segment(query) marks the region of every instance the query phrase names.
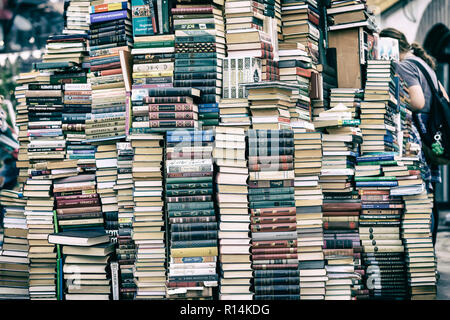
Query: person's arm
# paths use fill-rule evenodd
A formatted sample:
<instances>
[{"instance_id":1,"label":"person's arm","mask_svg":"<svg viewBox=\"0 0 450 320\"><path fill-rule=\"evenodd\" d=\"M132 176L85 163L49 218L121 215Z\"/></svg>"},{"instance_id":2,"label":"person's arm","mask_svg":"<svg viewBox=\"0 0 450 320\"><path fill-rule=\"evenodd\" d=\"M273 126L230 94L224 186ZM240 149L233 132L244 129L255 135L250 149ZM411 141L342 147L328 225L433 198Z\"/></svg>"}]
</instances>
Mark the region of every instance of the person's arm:
<instances>
[{"instance_id":1,"label":"person's arm","mask_svg":"<svg viewBox=\"0 0 450 320\"><path fill-rule=\"evenodd\" d=\"M446 100L450 102L449 96L448 95L444 88L440 82L438 82L439 84L439 86L443 94L443 95L446 99Z\"/></svg>"},{"instance_id":2,"label":"person's arm","mask_svg":"<svg viewBox=\"0 0 450 320\"><path fill-rule=\"evenodd\" d=\"M408 91L410 99L410 105L412 110L415 111L419 111L423 109L425 105L425 99L422 87L419 85L413 85L409 87L408 86Z\"/></svg>"}]
</instances>

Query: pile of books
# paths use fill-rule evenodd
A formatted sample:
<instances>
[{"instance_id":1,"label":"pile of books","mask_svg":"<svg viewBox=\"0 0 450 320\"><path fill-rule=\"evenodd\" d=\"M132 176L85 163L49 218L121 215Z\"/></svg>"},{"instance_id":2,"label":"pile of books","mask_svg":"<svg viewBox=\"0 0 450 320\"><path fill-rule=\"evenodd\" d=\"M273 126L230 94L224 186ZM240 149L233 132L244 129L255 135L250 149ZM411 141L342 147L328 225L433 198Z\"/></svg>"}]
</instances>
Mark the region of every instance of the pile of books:
<instances>
[{"instance_id":1,"label":"pile of books","mask_svg":"<svg viewBox=\"0 0 450 320\"><path fill-rule=\"evenodd\" d=\"M213 184L213 160L212 155L214 136L212 131L196 131L167 131L166 150L166 177L165 181L166 199L166 206L170 230L168 247L170 251L168 290L168 298L211 298L213 294L213 288L218 285L218 275L216 271L218 252L218 227L215 221L208 221L196 223L190 221L189 217L216 217L213 195L211 191ZM191 195L193 191L197 191L195 195Z\"/></svg>"},{"instance_id":2,"label":"pile of books","mask_svg":"<svg viewBox=\"0 0 450 320\"><path fill-rule=\"evenodd\" d=\"M251 125L251 121L248 101L245 97L241 99L222 99L219 104L220 122L220 126L226 126L242 128L248 130Z\"/></svg>"},{"instance_id":3,"label":"pile of books","mask_svg":"<svg viewBox=\"0 0 450 320\"><path fill-rule=\"evenodd\" d=\"M253 129L269 130L290 129L290 108L294 105L291 100L292 90L297 89L297 87L281 82L271 82L250 83L245 85L249 92L248 99L250 105L252 126Z\"/></svg>"},{"instance_id":4,"label":"pile of books","mask_svg":"<svg viewBox=\"0 0 450 320\"><path fill-rule=\"evenodd\" d=\"M351 118L356 119L361 119L361 123L371 116L365 115L360 115L361 110L360 109L361 102L363 98L364 94L364 90L356 88L332 88L330 91L330 107L335 107L338 105L343 105L348 108L348 112L351 112Z\"/></svg>"},{"instance_id":5,"label":"pile of books","mask_svg":"<svg viewBox=\"0 0 450 320\"><path fill-rule=\"evenodd\" d=\"M90 81L92 88L92 116L87 118L97 123L94 131L86 134L88 142L108 141L123 138L125 134L125 118L127 107L127 94L130 90L130 77L128 67L129 61L129 48L132 44L132 38L129 29L131 22L128 2L124 1L117 6L107 4L91 5L90 14L89 46L90 64Z\"/></svg>"},{"instance_id":6,"label":"pile of books","mask_svg":"<svg viewBox=\"0 0 450 320\"><path fill-rule=\"evenodd\" d=\"M325 296L326 271L324 266L323 245L322 206L323 200L323 196L321 188L318 182L322 164L322 146L321 133L314 131L314 126L306 122L297 122L293 124L294 140L294 170L295 174L294 185L296 212L298 253L300 274L300 299L308 299L323 300Z\"/></svg>"},{"instance_id":7,"label":"pile of books","mask_svg":"<svg viewBox=\"0 0 450 320\"><path fill-rule=\"evenodd\" d=\"M90 5L92 5L98 1L90 1L72 0L66 2L67 7L64 12L65 14L64 19L65 23L64 27L63 34L87 34L89 27L89 22Z\"/></svg>"},{"instance_id":8,"label":"pile of books","mask_svg":"<svg viewBox=\"0 0 450 320\"><path fill-rule=\"evenodd\" d=\"M282 8L283 40L291 42L297 42L303 44L309 51L317 62L318 57L318 44L320 37L319 25L320 15L316 1L303 1L283 0L281 10Z\"/></svg>"},{"instance_id":9,"label":"pile of books","mask_svg":"<svg viewBox=\"0 0 450 320\"><path fill-rule=\"evenodd\" d=\"M332 24L329 28L330 31L334 30L338 30L350 28L361 27L374 28L374 17L370 9L368 8L365 0L353 1L346 1L336 0L331 2L331 6L327 10L327 15L331 18Z\"/></svg>"},{"instance_id":10,"label":"pile of books","mask_svg":"<svg viewBox=\"0 0 450 320\"><path fill-rule=\"evenodd\" d=\"M136 299L163 299L166 295L166 238L164 218L163 185L163 163L163 136L158 134L134 134L129 136L133 149L132 176L134 185L133 192L134 210L132 238L136 246L136 256L134 268L134 280L137 286Z\"/></svg>"},{"instance_id":11,"label":"pile of books","mask_svg":"<svg viewBox=\"0 0 450 320\"><path fill-rule=\"evenodd\" d=\"M109 262L111 255L114 251L114 244L110 242L109 235L102 231L74 231L76 230L53 233L48 236L48 241L53 244L61 246L64 257L64 267L62 268L66 282L67 291L65 295L65 300L110 300L111 284Z\"/></svg>"},{"instance_id":12,"label":"pile of books","mask_svg":"<svg viewBox=\"0 0 450 320\"><path fill-rule=\"evenodd\" d=\"M136 290L133 274L133 269L136 253L134 242L131 237L134 212L133 184L132 169L134 151L130 142L116 142L117 154L117 178L115 188L117 192L118 215L117 216L117 239L116 256L118 264L120 283L120 288L119 293L120 299L129 300L133 298Z\"/></svg>"},{"instance_id":13,"label":"pile of books","mask_svg":"<svg viewBox=\"0 0 450 320\"><path fill-rule=\"evenodd\" d=\"M199 102L199 120L202 127L209 127L219 125L219 112L218 105L222 89L222 73L223 59L225 56L225 34L222 8L211 4L205 5L200 0L200 4L179 5L171 10L174 17L173 21L175 32L175 51L177 54L175 62L175 77L174 86L179 87L192 87L201 90L201 94Z\"/></svg>"},{"instance_id":14,"label":"pile of books","mask_svg":"<svg viewBox=\"0 0 450 320\"><path fill-rule=\"evenodd\" d=\"M0 300L7 299L29 299L29 240L27 239L28 231L26 218L24 214L25 210L26 201L20 192L2 189L0 192L0 203L2 207L2 229L0 253Z\"/></svg>"},{"instance_id":15,"label":"pile of books","mask_svg":"<svg viewBox=\"0 0 450 320\"><path fill-rule=\"evenodd\" d=\"M248 130L249 172L249 205L251 213L252 265L254 272L254 300L281 299L299 299L300 295L299 276L299 266L297 250L297 233L296 212L293 187L294 179L293 160L292 156L294 152L293 130ZM282 161L287 159L283 156L289 156L290 161Z\"/></svg>"},{"instance_id":16,"label":"pile of books","mask_svg":"<svg viewBox=\"0 0 450 320\"><path fill-rule=\"evenodd\" d=\"M361 196L362 211L360 218L360 235L363 247L363 261L366 267L366 283L372 297L386 299L405 299L407 292L406 273L404 251L400 230L401 218L404 206L401 197L392 195L392 191L399 183L396 171L403 164L395 160L395 156L390 154L380 154L357 157L357 169L356 186Z\"/></svg>"},{"instance_id":17,"label":"pile of books","mask_svg":"<svg viewBox=\"0 0 450 320\"><path fill-rule=\"evenodd\" d=\"M133 89L132 93L133 115L133 120L131 132L136 133L163 132L181 128L191 129L198 128L198 110L197 101L200 95L200 90L189 87L168 87L166 88L155 88ZM155 120L149 119L153 117L158 118ZM148 118L143 114L149 114Z\"/></svg>"},{"instance_id":18,"label":"pile of books","mask_svg":"<svg viewBox=\"0 0 450 320\"><path fill-rule=\"evenodd\" d=\"M66 62L68 66L72 65L80 65L87 63L87 52L86 43L87 35L83 34L72 34L66 35L53 35L49 37L47 41L45 53L42 58L42 61L46 63L57 63Z\"/></svg>"},{"instance_id":19,"label":"pile of books","mask_svg":"<svg viewBox=\"0 0 450 320\"><path fill-rule=\"evenodd\" d=\"M313 73L312 70L312 59L305 50L306 48L300 44L295 42L282 42L280 46L279 54L280 58L279 64L280 72L280 81L295 85L297 88L292 93L292 99L294 103L290 109L291 122L300 119L308 121L311 121L310 106L311 102L310 95L310 88L312 85L311 77Z\"/></svg>"},{"instance_id":20,"label":"pile of books","mask_svg":"<svg viewBox=\"0 0 450 320\"><path fill-rule=\"evenodd\" d=\"M218 126L215 131L215 141L213 153L214 159L219 171L216 176L217 192L216 196L220 218L219 242L220 246L220 287L219 300L251 300L253 295L251 289L252 271L250 257L250 238L249 234L250 218L248 207L248 170L246 156L246 148L245 133L243 129Z\"/></svg>"},{"instance_id":21,"label":"pile of books","mask_svg":"<svg viewBox=\"0 0 450 320\"><path fill-rule=\"evenodd\" d=\"M398 94L395 83L398 82L398 78L394 76L394 69L392 61L386 60L369 60L367 68L367 78L366 87L364 95L364 101L361 102L361 123L360 127L363 134L364 140L361 150L364 154L387 152L399 152L399 147L396 133L398 108Z\"/></svg>"}]
</instances>

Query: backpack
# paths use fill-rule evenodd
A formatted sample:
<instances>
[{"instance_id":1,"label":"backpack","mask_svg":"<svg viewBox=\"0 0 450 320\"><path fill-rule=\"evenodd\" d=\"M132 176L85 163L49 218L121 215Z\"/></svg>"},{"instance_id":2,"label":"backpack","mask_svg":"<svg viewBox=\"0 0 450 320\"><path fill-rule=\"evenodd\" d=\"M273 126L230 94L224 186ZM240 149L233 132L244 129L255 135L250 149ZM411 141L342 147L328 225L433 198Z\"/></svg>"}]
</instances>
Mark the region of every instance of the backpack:
<instances>
[{"instance_id":1,"label":"backpack","mask_svg":"<svg viewBox=\"0 0 450 320\"><path fill-rule=\"evenodd\" d=\"M419 130L422 141L423 150L428 162L435 165L448 164L450 163L450 104L444 96L440 87L436 88L436 87L428 71L419 61L411 59L410 61L417 65L419 69L425 77L432 92L432 101L430 107L430 112L426 125L426 132ZM417 114L413 113L416 123L417 121ZM421 129L419 125L417 129Z\"/></svg>"}]
</instances>

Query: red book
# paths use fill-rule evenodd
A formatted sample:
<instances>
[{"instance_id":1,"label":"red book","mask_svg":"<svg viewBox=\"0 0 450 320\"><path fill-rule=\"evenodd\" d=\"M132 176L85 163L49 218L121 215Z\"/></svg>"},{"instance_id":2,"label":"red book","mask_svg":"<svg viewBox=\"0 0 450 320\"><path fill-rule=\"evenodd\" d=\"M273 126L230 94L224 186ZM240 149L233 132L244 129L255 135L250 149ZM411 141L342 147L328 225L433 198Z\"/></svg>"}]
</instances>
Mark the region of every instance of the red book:
<instances>
[{"instance_id":1,"label":"red book","mask_svg":"<svg viewBox=\"0 0 450 320\"><path fill-rule=\"evenodd\" d=\"M249 166L249 170L252 171L283 171L292 170L293 168L293 164L292 162L290 163L279 163L255 164L250 164Z\"/></svg>"},{"instance_id":2,"label":"red book","mask_svg":"<svg viewBox=\"0 0 450 320\"><path fill-rule=\"evenodd\" d=\"M73 208L69 208L57 209L57 214L74 214L78 213L95 212L101 212L101 206L94 206L92 207L85 207Z\"/></svg>"},{"instance_id":3,"label":"red book","mask_svg":"<svg viewBox=\"0 0 450 320\"><path fill-rule=\"evenodd\" d=\"M361 204L360 202L356 203L347 203L343 202L341 203L323 203L323 211L348 211L361 210Z\"/></svg>"},{"instance_id":4,"label":"red book","mask_svg":"<svg viewBox=\"0 0 450 320\"><path fill-rule=\"evenodd\" d=\"M295 214L290 216L284 216L264 217L252 217L251 219L251 223L258 224L264 224L283 223L296 223L296 218Z\"/></svg>"},{"instance_id":5,"label":"red book","mask_svg":"<svg viewBox=\"0 0 450 320\"><path fill-rule=\"evenodd\" d=\"M195 112L183 112L177 111L175 112L149 112L149 119L152 120L159 120L176 119L193 120L197 118L197 117Z\"/></svg>"},{"instance_id":6,"label":"red book","mask_svg":"<svg viewBox=\"0 0 450 320\"><path fill-rule=\"evenodd\" d=\"M358 222L348 221L350 222L324 222L323 224L323 228L327 230L344 229L357 229L358 227Z\"/></svg>"},{"instance_id":7,"label":"red book","mask_svg":"<svg viewBox=\"0 0 450 320\"><path fill-rule=\"evenodd\" d=\"M252 260L268 260L287 259L298 259L298 257L297 253L293 254L287 253L285 254L257 254L259 255L252 254Z\"/></svg>"},{"instance_id":8,"label":"red book","mask_svg":"<svg viewBox=\"0 0 450 320\"><path fill-rule=\"evenodd\" d=\"M172 111L194 111L196 108L196 106L192 104L183 104L179 103L181 104L152 104L148 105L148 111L151 112Z\"/></svg>"},{"instance_id":9,"label":"red book","mask_svg":"<svg viewBox=\"0 0 450 320\"><path fill-rule=\"evenodd\" d=\"M120 62L115 62L111 63L103 64L101 65L91 66L91 71L99 71L99 70L115 68L120 67Z\"/></svg>"},{"instance_id":10,"label":"red book","mask_svg":"<svg viewBox=\"0 0 450 320\"><path fill-rule=\"evenodd\" d=\"M319 18L316 13L312 12L313 11L308 10L308 20L312 23L317 26L319 25Z\"/></svg>"},{"instance_id":11,"label":"red book","mask_svg":"<svg viewBox=\"0 0 450 320\"><path fill-rule=\"evenodd\" d=\"M290 247L297 248L297 240L274 240L272 241L252 241L252 248L285 248Z\"/></svg>"},{"instance_id":12,"label":"red book","mask_svg":"<svg viewBox=\"0 0 450 320\"><path fill-rule=\"evenodd\" d=\"M190 127L193 128L196 121L192 120L152 120L150 121L149 122L150 128L170 128L174 127L179 128L186 128Z\"/></svg>"},{"instance_id":13,"label":"red book","mask_svg":"<svg viewBox=\"0 0 450 320\"><path fill-rule=\"evenodd\" d=\"M254 232L270 232L291 231L295 231L296 229L296 223L280 223L276 224L261 224L251 225L251 231Z\"/></svg>"},{"instance_id":14,"label":"red book","mask_svg":"<svg viewBox=\"0 0 450 320\"><path fill-rule=\"evenodd\" d=\"M250 165L251 164L255 164L262 163L264 164L269 163L285 163L292 162L293 160L293 156L291 155L281 155L279 156L250 156L248 160Z\"/></svg>"},{"instance_id":15,"label":"red book","mask_svg":"<svg viewBox=\"0 0 450 320\"><path fill-rule=\"evenodd\" d=\"M56 206L59 208L81 207L87 207L100 204L98 198L93 198L89 199L85 199L67 200L57 200Z\"/></svg>"},{"instance_id":16,"label":"red book","mask_svg":"<svg viewBox=\"0 0 450 320\"><path fill-rule=\"evenodd\" d=\"M388 190L359 190L359 194L362 195L389 195L390 193L390 191Z\"/></svg>"}]
</instances>

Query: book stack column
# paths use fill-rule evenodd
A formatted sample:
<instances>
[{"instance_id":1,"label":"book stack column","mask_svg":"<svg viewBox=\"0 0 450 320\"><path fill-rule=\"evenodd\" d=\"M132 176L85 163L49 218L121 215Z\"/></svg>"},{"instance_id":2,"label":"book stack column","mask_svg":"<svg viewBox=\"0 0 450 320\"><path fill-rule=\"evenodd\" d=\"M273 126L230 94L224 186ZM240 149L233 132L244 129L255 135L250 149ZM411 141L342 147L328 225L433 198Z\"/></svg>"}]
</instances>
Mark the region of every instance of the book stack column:
<instances>
[{"instance_id":1,"label":"book stack column","mask_svg":"<svg viewBox=\"0 0 450 320\"><path fill-rule=\"evenodd\" d=\"M64 27L63 34L87 34L89 30L89 15L90 3L87 1L76 0L72 0L67 2L67 7L64 11L65 15L64 17L65 23Z\"/></svg>"},{"instance_id":2,"label":"book stack column","mask_svg":"<svg viewBox=\"0 0 450 320\"><path fill-rule=\"evenodd\" d=\"M254 300L281 299L299 299L300 295L299 276L299 267L297 249L296 215L293 185L294 181L293 159L294 143L293 130L248 130L249 166L249 204L251 215L252 265L254 280ZM281 162L287 160L285 156L289 156L290 161Z\"/></svg>"},{"instance_id":3,"label":"book stack column","mask_svg":"<svg viewBox=\"0 0 450 320\"><path fill-rule=\"evenodd\" d=\"M110 242L109 235L102 231L89 230L81 231L73 231L57 232L49 235L48 240L51 243L60 246L64 255L63 277L67 282L67 292L64 296L66 300L109 300L111 291L111 280L109 270L109 261L114 250L114 244Z\"/></svg>"},{"instance_id":4,"label":"book stack column","mask_svg":"<svg viewBox=\"0 0 450 320\"><path fill-rule=\"evenodd\" d=\"M136 246L136 258L134 266L134 280L137 286L135 299L163 299L166 295L166 252L163 193L163 135L157 134L133 134L129 136L134 153L132 168L132 173L134 186L133 190L134 210L132 238Z\"/></svg>"},{"instance_id":5,"label":"book stack column","mask_svg":"<svg viewBox=\"0 0 450 320\"><path fill-rule=\"evenodd\" d=\"M251 288L252 270L250 256L250 217L248 207L248 170L246 156L246 145L244 129L217 126L215 130L215 142L213 154L218 171L216 178L216 196L220 218L219 242L220 246L220 289L219 300L251 300L253 295Z\"/></svg>"},{"instance_id":6,"label":"book stack column","mask_svg":"<svg viewBox=\"0 0 450 320\"><path fill-rule=\"evenodd\" d=\"M284 42L289 42L300 43L304 45L315 62L318 63L319 55L319 47L318 45L320 37L319 23L320 15L316 1L303 1L283 0L281 9L282 15L282 30Z\"/></svg>"},{"instance_id":7,"label":"book stack column","mask_svg":"<svg viewBox=\"0 0 450 320\"><path fill-rule=\"evenodd\" d=\"M53 211L54 205L54 199L52 195L52 176L57 168L52 166L52 162L62 161L65 157L65 148L66 144L62 130L61 113L63 106L63 89L61 84L50 84L52 80L52 74L46 83L38 83L29 86L26 93L27 103L31 108L29 114L28 134L30 138L30 142L28 146L28 156L31 166L28 179L24 187L24 194L27 198L27 204L25 208L29 230L29 240L42 240L33 242L34 244L30 246L30 280L38 279L42 280L30 286L30 298L35 299L56 299L57 256L55 250L55 245L48 243L47 236L54 231ZM44 62L36 65L37 68L55 73L59 68L53 63ZM49 107L52 111L49 116L45 117L36 110L35 106Z\"/></svg>"},{"instance_id":8,"label":"book stack column","mask_svg":"<svg viewBox=\"0 0 450 320\"><path fill-rule=\"evenodd\" d=\"M120 284L119 293L120 299L128 300L133 299L136 288L133 275L133 269L136 253L135 245L131 235L133 228L134 204L133 191L134 182L132 174L133 157L134 153L130 141L116 143L117 151L117 179L115 189L117 192L118 214L118 229L116 255L120 277Z\"/></svg>"},{"instance_id":9,"label":"book stack column","mask_svg":"<svg viewBox=\"0 0 450 320\"><path fill-rule=\"evenodd\" d=\"M169 263L168 298L213 298L213 289L218 286L217 260L218 256L218 231L217 222L211 221L196 223L190 223L188 217L216 217L215 208L212 194L202 194L209 192L213 186L213 163L212 154L214 138L212 131L199 131L167 131L166 152L166 177L165 181L166 199L166 207L170 231L168 244L170 259ZM191 195L191 191L196 191L200 194Z\"/></svg>"},{"instance_id":10,"label":"book stack column","mask_svg":"<svg viewBox=\"0 0 450 320\"><path fill-rule=\"evenodd\" d=\"M292 90L297 89L297 86L292 86L285 83L268 81L268 82L251 83L244 85L249 91L248 99L250 104L252 127L254 129L269 130L290 129L290 108L294 105L291 100Z\"/></svg>"},{"instance_id":11,"label":"book stack column","mask_svg":"<svg viewBox=\"0 0 450 320\"><path fill-rule=\"evenodd\" d=\"M300 274L300 299L306 299L323 300L325 296L325 283L327 279L326 274L323 252L323 232L322 209L323 197L322 190L318 182L322 164L322 144L321 133L314 131L314 127L311 123L303 122L301 127L299 121L293 129L294 133L294 169L295 175L294 184L296 211L298 255Z\"/></svg>"},{"instance_id":12,"label":"book stack column","mask_svg":"<svg viewBox=\"0 0 450 320\"><path fill-rule=\"evenodd\" d=\"M199 114L198 114L200 125L206 129L210 128L219 124L219 114L218 103L220 100L222 88L222 73L223 59L225 56L225 35L223 13L223 8L212 4L210 5L200 4L202 5L191 4L178 6L171 10L174 17L175 41L175 51L177 55L175 62L175 74L174 87L192 87L201 90L201 95L198 107ZM205 24L201 24L197 19L205 20ZM189 53L189 55L178 55L181 53ZM180 19L183 14L185 19Z\"/></svg>"},{"instance_id":13,"label":"book stack column","mask_svg":"<svg viewBox=\"0 0 450 320\"><path fill-rule=\"evenodd\" d=\"M0 201L3 219L1 224L3 231L0 237L0 253L0 300L7 299L29 299L29 242L27 238L28 232L26 217L24 214L27 200L23 198L22 193L10 190L2 189L0 192Z\"/></svg>"},{"instance_id":14,"label":"book stack column","mask_svg":"<svg viewBox=\"0 0 450 320\"><path fill-rule=\"evenodd\" d=\"M297 87L293 92L292 99L293 104L289 111L290 111L291 122L299 119L307 121L311 121L310 106L311 102L310 93L312 70L313 67L311 58L303 45L295 42L285 42L280 44L279 57L280 81L291 84Z\"/></svg>"},{"instance_id":15,"label":"book stack column","mask_svg":"<svg viewBox=\"0 0 450 320\"><path fill-rule=\"evenodd\" d=\"M353 182L355 158L359 153L359 146L362 141L361 133L357 127L359 120L354 120L351 111L345 105L341 104L326 111L321 112L315 122L316 127L326 128L327 133L322 133L323 158L320 182L325 197L323 205L324 239L324 251L328 280L326 284L326 300L349 300L355 298L352 289L361 282L361 274L359 259L361 248L358 230L359 215L361 208L359 197L354 191Z\"/></svg>"}]
</instances>

